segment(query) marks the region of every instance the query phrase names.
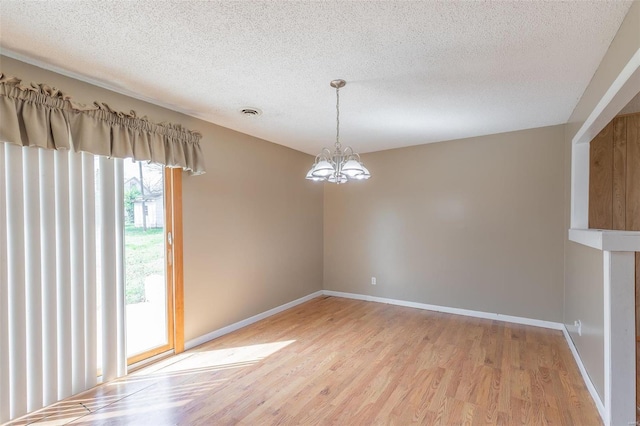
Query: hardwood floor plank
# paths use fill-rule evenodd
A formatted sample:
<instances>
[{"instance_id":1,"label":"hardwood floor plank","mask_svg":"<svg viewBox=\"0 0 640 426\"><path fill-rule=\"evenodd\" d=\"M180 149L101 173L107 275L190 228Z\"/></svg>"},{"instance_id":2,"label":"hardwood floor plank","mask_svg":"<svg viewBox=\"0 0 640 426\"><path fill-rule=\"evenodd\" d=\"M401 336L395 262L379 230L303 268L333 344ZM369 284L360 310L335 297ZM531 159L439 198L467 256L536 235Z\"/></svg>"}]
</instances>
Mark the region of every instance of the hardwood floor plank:
<instances>
[{"instance_id":1,"label":"hardwood floor plank","mask_svg":"<svg viewBox=\"0 0 640 426\"><path fill-rule=\"evenodd\" d=\"M58 411L71 407L74 411L58 418L59 423L86 424L274 425L278 424L403 425L413 424L444 425L508 425L523 424L600 425L600 419L562 334L558 331L382 304L330 297L320 297L113 382L63 402ZM78 410L78 401L83 401L89 409Z\"/></svg>"}]
</instances>

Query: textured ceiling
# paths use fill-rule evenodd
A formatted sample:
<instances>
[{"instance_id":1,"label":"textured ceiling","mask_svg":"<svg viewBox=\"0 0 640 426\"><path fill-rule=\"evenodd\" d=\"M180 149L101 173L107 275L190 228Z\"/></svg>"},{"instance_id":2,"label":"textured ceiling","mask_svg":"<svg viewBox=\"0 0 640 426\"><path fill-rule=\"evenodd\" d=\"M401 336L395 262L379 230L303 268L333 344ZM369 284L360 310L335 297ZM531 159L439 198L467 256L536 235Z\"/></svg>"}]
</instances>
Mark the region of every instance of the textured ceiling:
<instances>
[{"instance_id":1,"label":"textured ceiling","mask_svg":"<svg viewBox=\"0 0 640 426\"><path fill-rule=\"evenodd\" d=\"M84 77L118 91L136 93L139 97L233 129L312 154L333 143L335 136L335 93L328 83L337 78L348 80L341 92L341 142L365 152L562 123L566 122L606 51L632 2L626 1L411 2L407 1L368 2L212 1L79 1L19 2L0 0L0 44L5 54ZM263 116L250 118L239 115L239 109L246 106L261 108Z\"/></svg>"}]
</instances>

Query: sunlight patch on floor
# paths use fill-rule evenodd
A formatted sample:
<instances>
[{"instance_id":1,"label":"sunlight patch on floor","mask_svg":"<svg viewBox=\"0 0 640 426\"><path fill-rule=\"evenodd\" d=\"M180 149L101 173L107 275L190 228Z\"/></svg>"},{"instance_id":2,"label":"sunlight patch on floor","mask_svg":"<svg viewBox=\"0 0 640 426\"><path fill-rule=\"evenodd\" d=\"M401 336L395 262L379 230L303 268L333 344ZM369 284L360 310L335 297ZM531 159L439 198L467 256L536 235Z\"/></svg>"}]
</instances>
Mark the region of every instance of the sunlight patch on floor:
<instances>
[{"instance_id":1,"label":"sunlight patch on floor","mask_svg":"<svg viewBox=\"0 0 640 426\"><path fill-rule=\"evenodd\" d=\"M281 341L217 349L203 349L184 353L139 370L129 375L110 382L67 400L55 404L29 416L38 425L59 425L71 422L116 421L120 416L129 418L142 415L147 420L160 420L153 415L170 415L176 408L183 407L227 381L227 378L212 376L206 381L193 381L189 376L197 377L203 373L214 373L219 371L244 368L254 365L295 342L294 340Z\"/></svg>"},{"instance_id":2,"label":"sunlight patch on floor","mask_svg":"<svg viewBox=\"0 0 640 426\"><path fill-rule=\"evenodd\" d=\"M159 369L152 370L146 375L140 372L135 375L124 378L112 384L132 383L155 379L155 383L142 391L130 395L78 420L81 421L114 421L121 416L129 418L147 415L146 420L157 420L154 416L170 416L175 408L184 407L205 394L209 393L215 388L227 380L223 378L205 381L190 382L187 376L230 369L242 368L254 365L280 350L295 342L294 340L267 343L217 349L203 349L197 352L192 352L178 361L167 365Z\"/></svg>"},{"instance_id":3,"label":"sunlight patch on floor","mask_svg":"<svg viewBox=\"0 0 640 426\"><path fill-rule=\"evenodd\" d=\"M220 349L204 350L194 353L189 357L179 362L170 365L157 372L161 374L166 373L184 371L188 371L194 369L214 369L239 368L255 364L260 361L295 342L295 340L282 341Z\"/></svg>"}]
</instances>

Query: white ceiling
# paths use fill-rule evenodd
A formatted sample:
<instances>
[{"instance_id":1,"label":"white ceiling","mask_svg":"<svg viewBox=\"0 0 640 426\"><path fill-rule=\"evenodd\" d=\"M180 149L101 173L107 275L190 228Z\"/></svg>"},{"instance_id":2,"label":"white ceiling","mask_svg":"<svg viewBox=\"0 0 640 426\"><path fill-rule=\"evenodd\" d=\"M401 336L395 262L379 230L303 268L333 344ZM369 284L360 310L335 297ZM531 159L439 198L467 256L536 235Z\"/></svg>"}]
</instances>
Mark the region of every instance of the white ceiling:
<instances>
[{"instance_id":1,"label":"white ceiling","mask_svg":"<svg viewBox=\"0 0 640 426\"><path fill-rule=\"evenodd\" d=\"M32 2L0 0L0 44L4 53L77 76L198 117L208 121L312 154L333 143L335 136L335 91L327 84L335 78L347 79L347 86L341 90L341 140L359 153L562 123L566 122L606 51L629 8L632 1L513 1L509 2L427 1L319 1L311 2L273 1L66 1ZM248 119L237 112L244 106L259 107L264 115Z\"/></svg>"}]
</instances>

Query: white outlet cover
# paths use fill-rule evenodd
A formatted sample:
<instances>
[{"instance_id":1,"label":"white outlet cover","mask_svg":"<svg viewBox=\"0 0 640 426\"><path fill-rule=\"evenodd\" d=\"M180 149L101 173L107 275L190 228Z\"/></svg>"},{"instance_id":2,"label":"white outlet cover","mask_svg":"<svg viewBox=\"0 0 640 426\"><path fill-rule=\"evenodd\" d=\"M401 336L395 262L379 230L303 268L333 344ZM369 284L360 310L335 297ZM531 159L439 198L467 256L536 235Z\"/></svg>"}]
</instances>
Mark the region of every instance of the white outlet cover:
<instances>
[{"instance_id":1,"label":"white outlet cover","mask_svg":"<svg viewBox=\"0 0 640 426\"><path fill-rule=\"evenodd\" d=\"M581 320L576 320L574 323L574 325L577 329L578 335L581 336L582 336L581 329L582 327Z\"/></svg>"}]
</instances>

